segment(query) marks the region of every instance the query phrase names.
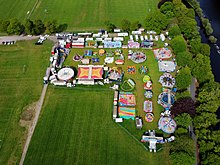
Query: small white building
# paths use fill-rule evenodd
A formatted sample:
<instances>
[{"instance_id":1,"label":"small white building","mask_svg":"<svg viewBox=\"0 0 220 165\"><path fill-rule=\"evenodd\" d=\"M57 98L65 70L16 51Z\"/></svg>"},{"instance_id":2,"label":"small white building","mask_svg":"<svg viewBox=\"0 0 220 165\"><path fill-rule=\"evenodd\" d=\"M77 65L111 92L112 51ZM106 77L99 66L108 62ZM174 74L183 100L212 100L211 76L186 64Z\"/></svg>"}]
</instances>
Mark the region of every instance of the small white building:
<instances>
[{"instance_id":1,"label":"small white building","mask_svg":"<svg viewBox=\"0 0 220 165\"><path fill-rule=\"evenodd\" d=\"M115 118L115 122L118 123L122 123L123 122L123 118Z\"/></svg>"},{"instance_id":2,"label":"small white building","mask_svg":"<svg viewBox=\"0 0 220 165\"><path fill-rule=\"evenodd\" d=\"M139 28L138 31L144 32L146 30L143 28Z\"/></svg>"},{"instance_id":3,"label":"small white building","mask_svg":"<svg viewBox=\"0 0 220 165\"><path fill-rule=\"evenodd\" d=\"M138 35L135 35L135 40L138 41L139 39Z\"/></svg>"},{"instance_id":4,"label":"small white building","mask_svg":"<svg viewBox=\"0 0 220 165\"><path fill-rule=\"evenodd\" d=\"M145 40L148 40L148 36L146 35L144 36Z\"/></svg>"},{"instance_id":5,"label":"small white building","mask_svg":"<svg viewBox=\"0 0 220 165\"><path fill-rule=\"evenodd\" d=\"M78 33L79 36L91 36L93 34L91 33L86 32L84 33Z\"/></svg>"},{"instance_id":6,"label":"small white building","mask_svg":"<svg viewBox=\"0 0 220 165\"><path fill-rule=\"evenodd\" d=\"M128 36L128 33L126 32L122 33L118 33L118 37L124 37Z\"/></svg>"},{"instance_id":7,"label":"small white building","mask_svg":"<svg viewBox=\"0 0 220 165\"><path fill-rule=\"evenodd\" d=\"M160 34L160 38L162 42L163 41L164 43L165 39L165 35L164 34Z\"/></svg>"},{"instance_id":8,"label":"small white building","mask_svg":"<svg viewBox=\"0 0 220 165\"><path fill-rule=\"evenodd\" d=\"M143 33L140 31L132 31L132 35L141 35Z\"/></svg>"},{"instance_id":9,"label":"small white building","mask_svg":"<svg viewBox=\"0 0 220 165\"><path fill-rule=\"evenodd\" d=\"M108 34L104 34L103 36L102 34L102 38L108 38Z\"/></svg>"},{"instance_id":10,"label":"small white building","mask_svg":"<svg viewBox=\"0 0 220 165\"><path fill-rule=\"evenodd\" d=\"M104 38L104 41L112 41L112 38Z\"/></svg>"},{"instance_id":11,"label":"small white building","mask_svg":"<svg viewBox=\"0 0 220 165\"><path fill-rule=\"evenodd\" d=\"M101 38L97 38L94 40L99 41L101 41L102 43L103 39Z\"/></svg>"},{"instance_id":12,"label":"small white building","mask_svg":"<svg viewBox=\"0 0 220 165\"><path fill-rule=\"evenodd\" d=\"M93 41L93 38L86 38L86 41Z\"/></svg>"},{"instance_id":13,"label":"small white building","mask_svg":"<svg viewBox=\"0 0 220 165\"><path fill-rule=\"evenodd\" d=\"M134 35L130 35L130 41L134 41L133 36Z\"/></svg>"},{"instance_id":14,"label":"small white building","mask_svg":"<svg viewBox=\"0 0 220 165\"><path fill-rule=\"evenodd\" d=\"M114 36L113 41L122 41L123 43L124 39L123 37L115 37Z\"/></svg>"},{"instance_id":15,"label":"small white building","mask_svg":"<svg viewBox=\"0 0 220 165\"><path fill-rule=\"evenodd\" d=\"M114 29L115 34L116 33L120 33L122 31L119 29Z\"/></svg>"},{"instance_id":16,"label":"small white building","mask_svg":"<svg viewBox=\"0 0 220 165\"><path fill-rule=\"evenodd\" d=\"M97 34L93 34L92 38L93 36L93 38L97 38L101 37L101 34L99 33Z\"/></svg>"}]
</instances>

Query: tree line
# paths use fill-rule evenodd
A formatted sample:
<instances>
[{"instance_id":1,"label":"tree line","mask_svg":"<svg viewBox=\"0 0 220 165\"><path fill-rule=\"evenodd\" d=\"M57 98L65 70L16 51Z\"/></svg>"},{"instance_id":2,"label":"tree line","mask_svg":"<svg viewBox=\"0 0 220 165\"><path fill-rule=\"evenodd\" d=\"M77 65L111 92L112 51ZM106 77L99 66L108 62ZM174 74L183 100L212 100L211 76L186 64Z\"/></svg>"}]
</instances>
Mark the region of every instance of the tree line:
<instances>
[{"instance_id":1,"label":"tree line","mask_svg":"<svg viewBox=\"0 0 220 165\"><path fill-rule=\"evenodd\" d=\"M196 0L187 0L188 3L193 7L200 19L202 23L202 25L204 28L207 36L209 36L209 38L210 42L215 43L217 42L217 39L212 35L213 31L212 25L211 24L208 18L205 18L204 13L203 15L203 10L202 10L198 1Z\"/></svg>"},{"instance_id":2,"label":"tree line","mask_svg":"<svg viewBox=\"0 0 220 165\"><path fill-rule=\"evenodd\" d=\"M33 20L27 19L23 22L21 22L17 19L11 19L9 20L0 20L0 32L3 32L8 34L9 35L15 34L18 35L23 34L36 35L45 34L43 33L50 34L60 32L61 32L67 29L67 24L58 24L56 20L49 21L43 22L43 21L39 19L37 20Z\"/></svg>"},{"instance_id":3,"label":"tree line","mask_svg":"<svg viewBox=\"0 0 220 165\"><path fill-rule=\"evenodd\" d=\"M138 21L136 21L132 22L126 19L124 19L121 21L121 24L120 28L125 32L131 32L133 30L137 30L142 27L142 24ZM104 22L105 26L106 26L106 30L109 32L114 32L114 28L115 30L117 27L117 26L108 20Z\"/></svg>"}]
</instances>

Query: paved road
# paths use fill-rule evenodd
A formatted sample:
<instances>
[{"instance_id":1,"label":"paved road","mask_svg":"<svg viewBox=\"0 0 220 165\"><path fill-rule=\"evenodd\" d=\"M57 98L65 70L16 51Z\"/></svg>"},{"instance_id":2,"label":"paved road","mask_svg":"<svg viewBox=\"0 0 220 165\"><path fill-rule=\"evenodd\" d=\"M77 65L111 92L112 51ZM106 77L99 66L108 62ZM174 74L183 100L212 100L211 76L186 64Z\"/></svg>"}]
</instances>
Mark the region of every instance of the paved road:
<instances>
[{"instance_id":1,"label":"paved road","mask_svg":"<svg viewBox=\"0 0 220 165\"><path fill-rule=\"evenodd\" d=\"M195 84L196 82L195 78L192 78L191 84L189 88L191 96L191 97L195 102L196 100L195 96L196 94L196 88Z\"/></svg>"},{"instance_id":2,"label":"paved road","mask_svg":"<svg viewBox=\"0 0 220 165\"><path fill-rule=\"evenodd\" d=\"M24 36L20 35L22 36L15 35L11 36L0 36L0 46L4 40L4 42L7 41L15 41L28 40L32 40L37 39L41 36ZM57 36L51 36L47 37L48 39L54 42L57 42L58 41L56 37Z\"/></svg>"},{"instance_id":3,"label":"paved road","mask_svg":"<svg viewBox=\"0 0 220 165\"><path fill-rule=\"evenodd\" d=\"M27 40L31 40L39 38L39 36L30 36L32 37L24 36L19 36L16 35L12 36L0 36L0 43L1 45L3 41L12 41Z\"/></svg>"},{"instance_id":4,"label":"paved road","mask_svg":"<svg viewBox=\"0 0 220 165\"><path fill-rule=\"evenodd\" d=\"M189 128L189 131L190 135L194 141L195 153L196 161L195 165L198 165L199 160L198 157L199 153L197 145L197 141L196 136L194 132L194 128L192 124ZM193 76L190 87L189 88L192 100L195 102L196 100L196 96L195 98L196 92L196 80Z\"/></svg>"},{"instance_id":5,"label":"paved road","mask_svg":"<svg viewBox=\"0 0 220 165\"><path fill-rule=\"evenodd\" d=\"M44 100L48 85L49 84L45 84L42 91L40 99L37 104L36 106L36 110L34 118L31 126L28 131L28 136L26 140L25 146L24 146L22 155L19 165L23 165L28 149L30 142L36 126L39 118L42 107Z\"/></svg>"}]
</instances>

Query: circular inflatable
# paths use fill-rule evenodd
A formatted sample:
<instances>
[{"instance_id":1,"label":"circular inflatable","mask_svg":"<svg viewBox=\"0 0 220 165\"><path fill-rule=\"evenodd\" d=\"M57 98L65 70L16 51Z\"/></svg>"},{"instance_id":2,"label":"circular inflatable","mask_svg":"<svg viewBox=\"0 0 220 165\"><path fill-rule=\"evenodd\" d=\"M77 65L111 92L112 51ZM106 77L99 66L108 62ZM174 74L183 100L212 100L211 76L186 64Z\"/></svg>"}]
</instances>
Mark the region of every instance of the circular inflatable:
<instances>
[{"instance_id":1,"label":"circular inflatable","mask_svg":"<svg viewBox=\"0 0 220 165\"><path fill-rule=\"evenodd\" d=\"M145 54L141 52L134 52L131 56L131 60L135 63L140 63L144 62L147 58Z\"/></svg>"},{"instance_id":2,"label":"circular inflatable","mask_svg":"<svg viewBox=\"0 0 220 165\"><path fill-rule=\"evenodd\" d=\"M73 69L69 68L61 68L63 69L59 70L58 75L57 75L59 80L63 80L66 81L70 79L74 76L74 72Z\"/></svg>"},{"instance_id":3,"label":"circular inflatable","mask_svg":"<svg viewBox=\"0 0 220 165\"><path fill-rule=\"evenodd\" d=\"M175 132L177 126L175 121L171 117L163 116L163 118L162 116L158 122L158 128L162 130L164 132L168 134L174 133L174 130Z\"/></svg>"},{"instance_id":4,"label":"circular inflatable","mask_svg":"<svg viewBox=\"0 0 220 165\"><path fill-rule=\"evenodd\" d=\"M152 122L154 118L154 117L153 113L147 113L145 116L145 120L148 122Z\"/></svg>"},{"instance_id":5,"label":"circular inflatable","mask_svg":"<svg viewBox=\"0 0 220 165\"><path fill-rule=\"evenodd\" d=\"M153 92L149 90L147 90L146 92L145 90L144 96L147 98L152 98L153 94Z\"/></svg>"},{"instance_id":6,"label":"circular inflatable","mask_svg":"<svg viewBox=\"0 0 220 165\"><path fill-rule=\"evenodd\" d=\"M164 108L170 108L173 104L175 100L175 97L173 93L170 93L170 96L169 93L165 92L162 92L158 97L158 104L162 105Z\"/></svg>"},{"instance_id":7,"label":"circular inflatable","mask_svg":"<svg viewBox=\"0 0 220 165\"><path fill-rule=\"evenodd\" d=\"M173 88L175 85L175 78L173 78L171 74L167 73L165 73L161 76L160 77L159 82L161 83L163 87Z\"/></svg>"}]
</instances>

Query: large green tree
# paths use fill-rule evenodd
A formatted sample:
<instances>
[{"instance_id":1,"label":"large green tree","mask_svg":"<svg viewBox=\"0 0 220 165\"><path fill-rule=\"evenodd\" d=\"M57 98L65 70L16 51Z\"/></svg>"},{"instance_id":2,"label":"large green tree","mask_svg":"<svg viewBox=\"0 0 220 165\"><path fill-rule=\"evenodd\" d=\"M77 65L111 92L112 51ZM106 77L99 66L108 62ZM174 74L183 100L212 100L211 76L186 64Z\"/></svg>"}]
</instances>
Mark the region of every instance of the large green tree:
<instances>
[{"instance_id":1,"label":"large green tree","mask_svg":"<svg viewBox=\"0 0 220 165\"><path fill-rule=\"evenodd\" d=\"M217 165L218 162L219 164L220 160L220 154L215 153L211 152L209 152L204 160L203 158L201 162L201 163L205 165Z\"/></svg>"},{"instance_id":2,"label":"large green tree","mask_svg":"<svg viewBox=\"0 0 220 165\"><path fill-rule=\"evenodd\" d=\"M192 78L191 73L191 72L190 68L186 66L186 67L181 68L177 74L176 79L176 80L177 89L181 89L180 90L188 88L191 83Z\"/></svg>"},{"instance_id":3,"label":"large green tree","mask_svg":"<svg viewBox=\"0 0 220 165\"><path fill-rule=\"evenodd\" d=\"M191 66L192 56L192 54L190 52L186 51L185 52L181 52L176 55L176 58L178 66L187 66L185 65L190 66Z\"/></svg>"},{"instance_id":4,"label":"large green tree","mask_svg":"<svg viewBox=\"0 0 220 165\"><path fill-rule=\"evenodd\" d=\"M182 151L177 152L171 153L170 157L173 164L176 165L184 165L182 164L186 165L190 165L195 164L195 157L191 156L187 153Z\"/></svg>"},{"instance_id":5,"label":"large green tree","mask_svg":"<svg viewBox=\"0 0 220 165\"><path fill-rule=\"evenodd\" d=\"M195 76L200 83L204 82L208 80L214 77L212 77L213 75L211 71L210 61L209 57L205 56L201 54L199 54L193 59L192 66L192 72L193 76Z\"/></svg>"},{"instance_id":6,"label":"large green tree","mask_svg":"<svg viewBox=\"0 0 220 165\"><path fill-rule=\"evenodd\" d=\"M139 21L134 21L136 22L132 22L131 26L131 30L139 30L137 29L141 28L142 25L141 24Z\"/></svg>"},{"instance_id":7,"label":"large green tree","mask_svg":"<svg viewBox=\"0 0 220 165\"><path fill-rule=\"evenodd\" d=\"M29 34L33 34L33 32L34 24L32 20L28 19L26 19L24 24L25 30L26 33Z\"/></svg>"},{"instance_id":8,"label":"large green tree","mask_svg":"<svg viewBox=\"0 0 220 165\"><path fill-rule=\"evenodd\" d=\"M181 35L181 33L180 29L178 25L174 25L172 26L168 29L169 31L169 36L172 38L176 36Z\"/></svg>"},{"instance_id":9,"label":"large green tree","mask_svg":"<svg viewBox=\"0 0 220 165\"><path fill-rule=\"evenodd\" d=\"M181 0L173 0L174 8L174 13L177 18L184 16L186 16L187 12L188 12L188 8L183 4Z\"/></svg>"},{"instance_id":10,"label":"large green tree","mask_svg":"<svg viewBox=\"0 0 220 165\"><path fill-rule=\"evenodd\" d=\"M114 32L114 29L117 27L115 25L108 20L109 21L105 21L105 25L107 29L108 32Z\"/></svg>"},{"instance_id":11,"label":"large green tree","mask_svg":"<svg viewBox=\"0 0 220 165\"><path fill-rule=\"evenodd\" d=\"M41 21L43 20L35 20L34 23L33 34L37 35L42 34L45 32L45 27L43 22Z\"/></svg>"},{"instance_id":12,"label":"large green tree","mask_svg":"<svg viewBox=\"0 0 220 165\"><path fill-rule=\"evenodd\" d=\"M178 19L179 21L179 26L181 30L182 34L183 32L184 37L190 40L198 37L196 36L199 36L199 32L197 28L197 23L194 19L184 16Z\"/></svg>"},{"instance_id":13,"label":"large green tree","mask_svg":"<svg viewBox=\"0 0 220 165\"><path fill-rule=\"evenodd\" d=\"M166 28L168 24L168 20L167 20L166 16L158 11L154 11L156 12L153 12L147 15L145 22L146 31L147 30L153 30L157 32L159 34L162 30Z\"/></svg>"},{"instance_id":14,"label":"large green tree","mask_svg":"<svg viewBox=\"0 0 220 165\"><path fill-rule=\"evenodd\" d=\"M187 47L186 43L183 37L181 36L177 36L175 37L171 40L170 45L172 48L175 54L182 52L185 52Z\"/></svg>"},{"instance_id":15,"label":"large green tree","mask_svg":"<svg viewBox=\"0 0 220 165\"><path fill-rule=\"evenodd\" d=\"M10 21L6 20L0 20L0 32L7 32L7 29L10 23Z\"/></svg>"},{"instance_id":16,"label":"large green tree","mask_svg":"<svg viewBox=\"0 0 220 165\"><path fill-rule=\"evenodd\" d=\"M211 80L204 84L200 87L198 95L198 99L199 103L206 103L214 101L219 101L220 103L220 84L216 82L213 80Z\"/></svg>"},{"instance_id":17,"label":"large green tree","mask_svg":"<svg viewBox=\"0 0 220 165\"><path fill-rule=\"evenodd\" d=\"M174 118L178 126L179 128L179 126L184 128L187 129L188 129L188 128L192 123L192 119L190 115L186 113L183 113L178 115Z\"/></svg>"},{"instance_id":18,"label":"large green tree","mask_svg":"<svg viewBox=\"0 0 220 165\"><path fill-rule=\"evenodd\" d=\"M131 30L131 22L129 20L125 19L123 19L121 23L121 27L123 31L128 32L132 31Z\"/></svg>"},{"instance_id":19,"label":"large green tree","mask_svg":"<svg viewBox=\"0 0 220 165\"><path fill-rule=\"evenodd\" d=\"M56 33L57 31L57 29L58 25L56 20L52 20L54 21L47 21L45 24L45 29L46 27L45 33L50 34Z\"/></svg>"},{"instance_id":20,"label":"large green tree","mask_svg":"<svg viewBox=\"0 0 220 165\"><path fill-rule=\"evenodd\" d=\"M160 8L161 13L165 14L167 17L167 18L171 18L174 17L174 11L173 13L174 7L174 6L172 2L165 2Z\"/></svg>"},{"instance_id":21,"label":"large green tree","mask_svg":"<svg viewBox=\"0 0 220 165\"><path fill-rule=\"evenodd\" d=\"M190 52L194 54L194 55L198 54L201 50L201 39L202 38L198 37L194 39L191 39L189 42Z\"/></svg>"},{"instance_id":22,"label":"large green tree","mask_svg":"<svg viewBox=\"0 0 220 165\"><path fill-rule=\"evenodd\" d=\"M203 43L201 44L200 53L206 56L210 56L210 46L207 44Z\"/></svg>"},{"instance_id":23,"label":"large green tree","mask_svg":"<svg viewBox=\"0 0 220 165\"><path fill-rule=\"evenodd\" d=\"M200 114L197 114L194 118L194 122L196 130L197 129L201 129L205 128L206 129L213 125L214 125L218 122L217 117L215 113L204 112Z\"/></svg>"},{"instance_id":24,"label":"large green tree","mask_svg":"<svg viewBox=\"0 0 220 165\"><path fill-rule=\"evenodd\" d=\"M11 18L10 23L7 28L7 33L9 34L13 34L20 35L24 30L24 26L16 19L12 19Z\"/></svg>"},{"instance_id":25,"label":"large green tree","mask_svg":"<svg viewBox=\"0 0 220 165\"><path fill-rule=\"evenodd\" d=\"M184 135L176 137L174 142L170 145L170 157L173 164L178 165L191 165L195 163L195 152L194 141L187 135Z\"/></svg>"}]
</instances>

